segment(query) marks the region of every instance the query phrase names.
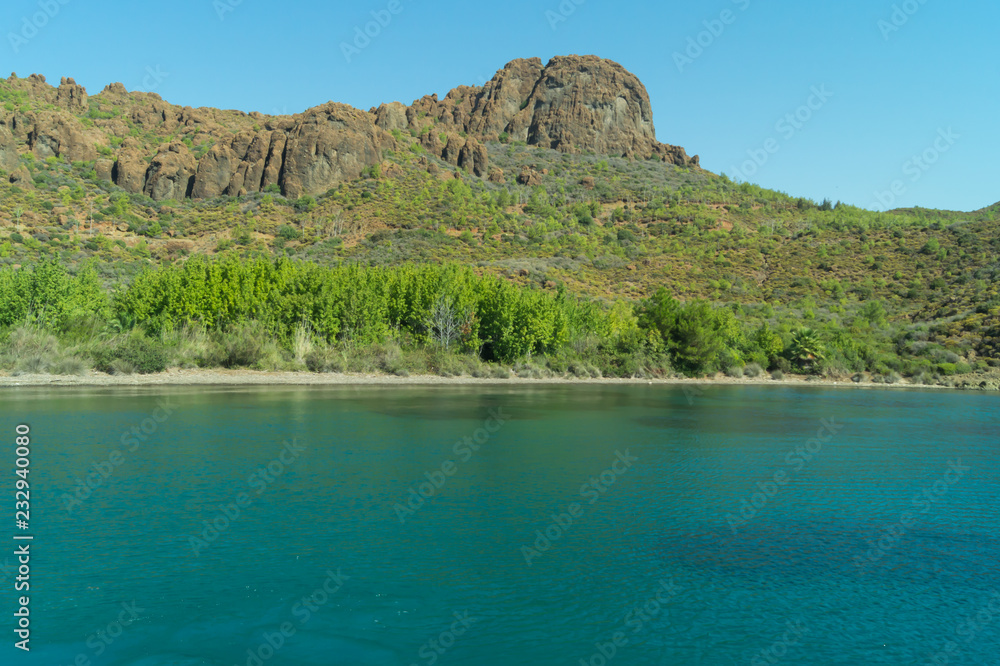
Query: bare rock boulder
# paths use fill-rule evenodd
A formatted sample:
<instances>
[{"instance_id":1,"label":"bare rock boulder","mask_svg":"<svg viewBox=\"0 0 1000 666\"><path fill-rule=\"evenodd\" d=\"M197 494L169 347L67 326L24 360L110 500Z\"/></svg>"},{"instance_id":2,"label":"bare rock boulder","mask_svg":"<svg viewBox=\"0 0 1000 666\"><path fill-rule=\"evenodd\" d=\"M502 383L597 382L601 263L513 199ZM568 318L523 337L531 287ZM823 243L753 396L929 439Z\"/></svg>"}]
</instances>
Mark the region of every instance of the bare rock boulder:
<instances>
[{"instance_id":1,"label":"bare rock boulder","mask_svg":"<svg viewBox=\"0 0 1000 666\"><path fill-rule=\"evenodd\" d=\"M180 200L191 195L197 171L197 164L194 157L186 146L180 142L173 142L161 149L153 158L146 173L146 182L143 190L146 195L155 200L174 199Z\"/></svg>"},{"instance_id":2,"label":"bare rock boulder","mask_svg":"<svg viewBox=\"0 0 1000 666\"><path fill-rule=\"evenodd\" d=\"M144 154L137 140L131 137L124 140L121 147L116 161L112 169L112 181L127 192L134 193L142 192L144 188L147 165Z\"/></svg>"},{"instance_id":3,"label":"bare rock boulder","mask_svg":"<svg viewBox=\"0 0 1000 666\"><path fill-rule=\"evenodd\" d=\"M77 84L73 78L62 77L59 88L56 93L56 104L75 114L82 114L88 112L88 96L84 87Z\"/></svg>"},{"instance_id":4,"label":"bare rock boulder","mask_svg":"<svg viewBox=\"0 0 1000 666\"><path fill-rule=\"evenodd\" d=\"M232 148L225 145L215 144L199 161L191 194L192 198L213 198L226 193L240 162L239 158Z\"/></svg>"},{"instance_id":5,"label":"bare rock boulder","mask_svg":"<svg viewBox=\"0 0 1000 666\"><path fill-rule=\"evenodd\" d=\"M72 161L91 161L97 158L96 145L107 145L106 137L99 130L86 128L75 118L52 112L42 112L36 119L33 127L27 137L28 146L36 156L43 159L51 156L64 157Z\"/></svg>"},{"instance_id":6,"label":"bare rock boulder","mask_svg":"<svg viewBox=\"0 0 1000 666\"><path fill-rule=\"evenodd\" d=\"M458 157L457 166L464 168L479 177L483 177L488 173L489 163L489 156L486 147L474 137L469 137L465 144L460 151Z\"/></svg>"},{"instance_id":7,"label":"bare rock boulder","mask_svg":"<svg viewBox=\"0 0 1000 666\"><path fill-rule=\"evenodd\" d=\"M381 104L375 112L376 121L376 125L380 128L388 132L395 130L404 131L408 129L409 123L407 116L407 107L398 102L393 102L386 104Z\"/></svg>"},{"instance_id":8,"label":"bare rock boulder","mask_svg":"<svg viewBox=\"0 0 1000 666\"><path fill-rule=\"evenodd\" d=\"M375 124L372 115L343 104L329 103L305 113L298 124L290 131L285 149L280 184L285 196L295 198L308 194L321 194L340 182L359 177L364 169L380 163L382 147L395 147L395 141Z\"/></svg>"}]
</instances>

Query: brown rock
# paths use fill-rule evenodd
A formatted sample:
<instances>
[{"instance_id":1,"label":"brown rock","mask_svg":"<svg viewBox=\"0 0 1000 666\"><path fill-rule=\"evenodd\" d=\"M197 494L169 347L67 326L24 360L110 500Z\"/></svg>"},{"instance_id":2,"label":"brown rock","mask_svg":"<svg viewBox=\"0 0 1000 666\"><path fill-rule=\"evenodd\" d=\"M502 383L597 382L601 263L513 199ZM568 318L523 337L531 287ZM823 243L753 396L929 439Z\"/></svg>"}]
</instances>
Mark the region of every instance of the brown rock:
<instances>
[{"instance_id":1,"label":"brown rock","mask_svg":"<svg viewBox=\"0 0 1000 666\"><path fill-rule=\"evenodd\" d=\"M504 171L497 167L493 167L490 171L488 178L489 182L501 184L505 183Z\"/></svg>"},{"instance_id":2,"label":"brown rock","mask_svg":"<svg viewBox=\"0 0 1000 666\"><path fill-rule=\"evenodd\" d=\"M581 183L585 189L589 190L593 190L595 187L595 178L588 176L582 179Z\"/></svg>"},{"instance_id":3,"label":"brown rock","mask_svg":"<svg viewBox=\"0 0 1000 666\"><path fill-rule=\"evenodd\" d=\"M448 135L447 143L443 151L440 155L442 159L450 164L458 165L460 153L466 142L467 141L457 134L452 133Z\"/></svg>"},{"instance_id":4,"label":"brown rock","mask_svg":"<svg viewBox=\"0 0 1000 666\"><path fill-rule=\"evenodd\" d=\"M342 181L359 177L364 169L380 162L382 146L395 147L395 141L375 125L371 115L343 104L329 103L305 113L295 128L290 132L284 155L280 184L286 197L296 198L306 194L320 194Z\"/></svg>"},{"instance_id":5,"label":"brown rock","mask_svg":"<svg viewBox=\"0 0 1000 666\"><path fill-rule=\"evenodd\" d=\"M112 170L112 181L127 192L134 193L143 191L148 164L136 138L129 137L124 140Z\"/></svg>"},{"instance_id":6,"label":"brown rock","mask_svg":"<svg viewBox=\"0 0 1000 666\"><path fill-rule=\"evenodd\" d=\"M0 169L10 172L15 170L18 166L20 162L20 156L17 147L17 141L11 132L5 127L0 124Z\"/></svg>"},{"instance_id":7,"label":"brown rock","mask_svg":"<svg viewBox=\"0 0 1000 666\"><path fill-rule=\"evenodd\" d=\"M661 144L656 140L651 107L646 89L636 77L617 63L592 56L555 57L543 67L538 58L511 61L481 88L457 87L441 101L434 95L418 99L407 112L411 126L421 113L438 120L450 132L465 131L482 140L495 140L504 132L513 140L566 152L587 151L645 159L653 157L682 166L698 166L697 157L689 158L683 148Z\"/></svg>"},{"instance_id":8,"label":"brown rock","mask_svg":"<svg viewBox=\"0 0 1000 666\"><path fill-rule=\"evenodd\" d=\"M489 165L489 157L488 152L485 146L473 137L469 137L465 144L460 151L457 160L457 166L464 168L479 177L483 177L487 173Z\"/></svg>"},{"instance_id":9,"label":"brown rock","mask_svg":"<svg viewBox=\"0 0 1000 666\"><path fill-rule=\"evenodd\" d=\"M114 82L106 85L101 94L114 95L126 95L128 92L124 85L119 82Z\"/></svg>"},{"instance_id":10,"label":"brown rock","mask_svg":"<svg viewBox=\"0 0 1000 666\"><path fill-rule=\"evenodd\" d=\"M398 102L393 102L380 105L375 112L376 120L376 125L383 130L391 132L393 130L406 131L409 125L407 114L407 107Z\"/></svg>"},{"instance_id":11,"label":"brown rock","mask_svg":"<svg viewBox=\"0 0 1000 666\"><path fill-rule=\"evenodd\" d=\"M191 193L192 198L211 198L219 196L227 192L240 161L233 149L227 146L216 144L198 162L197 171Z\"/></svg>"},{"instance_id":12,"label":"brown rock","mask_svg":"<svg viewBox=\"0 0 1000 666\"><path fill-rule=\"evenodd\" d=\"M107 159L98 159L95 164L95 171L98 179L102 180L111 181L115 162Z\"/></svg>"},{"instance_id":13,"label":"brown rock","mask_svg":"<svg viewBox=\"0 0 1000 666\"><path fill-rule=\"evenodd\" d=\"M35 155L43 159L51 156L64 157L72 161L88 161L95 160L97 156L96 145L107 145L107 140L99 130L84 128L77 119L53 112L43 112L36 118L34 126L27 136L28 145Z\"/></svg>"},{"instance_id":14,"label":"brown rock","mask_svg":"<svg viewBox=\"0 0 1000 666\"><path fill-rule=\"evenodd\" d=\"M439 134L432 128L430 132L422 134L420 138L421 144L427 151L436 156L439 157L443 154L444 146Z\"/></svg>"},{"instance_id":15,"label":"brown rock","mask_svg":"<svg viewBox=\"0 0 1000 666\"><path fill-rule=\"evenodd\" d=\"M633 153L647 155L651 152L655 139L651 107L646 89L638 79L617 63L592 56L554 57L546 66L529 100L532 116L528 132L528 143L568 152L592 151L603 154Z\"/></svg>"},{"instance_id":16,"label":"brown rock","mask_svg":"<svg viewBox=\"0 0 1000 666\"><path fill-rule=\"evenodd\" d=\"M265 165L261 179L260 189L263 190L271 184L278 184L281 175L284 153L287 141L287 135L282 131L275 130L271 133L267 156L265 160Z\"/></svg>"},{"instance_id":17,"label":"brown rock","mask_svg":"<svg viewBox=\"0 0 1000 666\"><path fill-rule=\"evenodd\" d=\"M9 176L9 182L14 185L24 188L33 188L34 184L30 173L25 166L21 165Z\"/></svg>"},{"instance_id":18,"label":"brown rock","mask_svg":"<svg viewBox=\"0 0 1000 666\"><path fill-rule=\"evenodd\" d=\"M152 160L146 173L146 181L143 190L146 195L157 201L165 199L181 199L190 195L193 187L197 168L196 161L186 145L180 142L174 142L162 147Z\"/></svg>"},{"instance_id":19,"label":"brown rock","mask_svg":"<svg viewBox=\"0 0 1000 666\"><path fill-rule=\"evenodd\" d=\"M61 82L56 95L56 104L64 108L73 113L77 113L82 114L87 112L88 108L88 96L84 87L76 84L75 80L71 78L62 77Z\"/></svg>"},{"instance_id":20,"label":"brown rock","mask_svg":"<svg viewBox=\"0 0 1000 666\"><path fill-rule=\"evenodd\" d=\"M527 140L527 123L520 129L513 129L512 122L522 110L522 105L527 102L544 68L539 58L513 60L509 63L492 78L482 89L468 123L468 131L493 141L502 133L507 132L516 140Z\"/></svg>"},{"instance_id":21,"label":"brown rock","mask_svg":"<svg viewBox=\"0 0 1000 666\"><path fill-rule=\"evenodd\" d=\"M240 150L244 144L245 137L239 135L234 139L232 148L237 155L242 155L242 159L231 179L226 193L236 197L252 191L258 191L262 189L262 181L266 165L266 161L271 140L269 131L265 133L254 133L252 137L244 150Z\"/></svg>"},{"instance_id":22,"label":"brown rock","mask_svg":"<svg viewBox=\"0 0 1000 666\"><path fill-rule=\"evenodd\" d=\"M531 186L538 186L542 184L541 175L532 168L525 166L517 178L517 182L522 185Z\"/></svg>"}]
</instances>

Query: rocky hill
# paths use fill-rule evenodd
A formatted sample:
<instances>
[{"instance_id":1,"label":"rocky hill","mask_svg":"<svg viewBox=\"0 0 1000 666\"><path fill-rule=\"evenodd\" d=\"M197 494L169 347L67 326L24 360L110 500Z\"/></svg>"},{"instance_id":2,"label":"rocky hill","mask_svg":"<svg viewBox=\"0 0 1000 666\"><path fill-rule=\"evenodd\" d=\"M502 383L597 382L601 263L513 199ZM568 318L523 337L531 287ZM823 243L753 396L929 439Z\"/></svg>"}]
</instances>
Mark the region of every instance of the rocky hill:
<instances>
[{"instance_id":1,"label":"rocky hill","mask_svg":"<svg viewBox=\"0 0 1000 666\"><path fill-rule=\"evenodd\" d=\"M71 78L63 78L57 88L35 73L23 80L13 75L0 85L4 106L0 108L0 166L15 184L30 180L18 158L27 151L39 158L58 157L74 162L94 162L97 175L131 193L141 193L157 201L239 196L268 189L292 198L323 193L335 185L356 178L382 161L384 151L399 150L403 131L417 138L429 153L476 176L502 182L505 174L491 165L484 141L519 142L569 153L593 153L658 160L672 165L698 167L698 157L688 157L683 148L662 144L656 140L649 97L641 81L617 63L592 56L555 57L546 66L537 58L511 61L482 87L459 86L440 99L428 95L407 106L395 101L365 112L333 101L289 117L207 108L182 107L167 103L154 93L129 92L118 82L91 96ZM518 176L530 182L531 173Z\"/></svg>"}]
</instances>

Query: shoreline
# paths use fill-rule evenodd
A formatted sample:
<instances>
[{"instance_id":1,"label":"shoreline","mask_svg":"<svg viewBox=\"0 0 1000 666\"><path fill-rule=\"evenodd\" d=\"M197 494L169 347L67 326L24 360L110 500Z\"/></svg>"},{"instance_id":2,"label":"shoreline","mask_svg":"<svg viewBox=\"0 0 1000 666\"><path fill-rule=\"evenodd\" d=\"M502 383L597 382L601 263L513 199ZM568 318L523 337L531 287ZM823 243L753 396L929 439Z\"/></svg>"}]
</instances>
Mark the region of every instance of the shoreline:
<instances>
[{"instance_id":1,"label":"shoreline","mask_svg":"<svg viewBox=\"0 0 1000 666\"><path fill-rule=\"evenodd\" d=\"M95 372L77 376L26 374L16 376L0 375L0 388L71 386L82 387L199 386L433 386L576 385L612 385L803 386L892 390L907 389L997 391L997 380L988 381L977 377L957 379L954 386L932 386L902 382L893 384L816 379L801 375L788 375L781 381L767 377L753 378L734 378L723 376L704 378L630 379L608 378L554 378L533 379L516 377L504 378L443 377L432 375L401 376L377 374L323 374L300 371L272 371L204 369L171 369L161 373L145 375L111 375Z\"/></svg>"}]
</instances>

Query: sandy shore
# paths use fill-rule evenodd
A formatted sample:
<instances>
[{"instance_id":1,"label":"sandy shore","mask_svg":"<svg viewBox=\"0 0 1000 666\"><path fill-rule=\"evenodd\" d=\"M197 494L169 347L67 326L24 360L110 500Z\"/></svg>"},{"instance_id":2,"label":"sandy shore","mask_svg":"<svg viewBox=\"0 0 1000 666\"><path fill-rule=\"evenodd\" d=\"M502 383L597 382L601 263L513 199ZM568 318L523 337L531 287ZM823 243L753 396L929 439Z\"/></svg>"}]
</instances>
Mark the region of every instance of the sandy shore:
<instances>
[{"instance_id":1,"label":"sandy shore","mask_svg":"<svg viewBox=\"0 0 1000 666\"><path fill-rule=\"evenodd\" d=\"M262 385L317 386L371 385L388 386L435 385L580 385L584 384L617 385L793 385L866 389L938 389L945 390L950 387L932 387L901 382L893 385L864 382L820 380L803 376L787 376L779 382L768 377L739 379L722 376L698 379L587 379L565 378L530 379L512 376L508 379L480 379L469 377L414 376L402 377L387 375L341 374L321 374L305 372L273 372L246 370L198 369L189 370L172 369L162 373L147 375L111 375L93 372L79 376L67 376L24 374L16 376L0 376L0 387L63 386L123 386L245 386ZM959 381L954 388L976 390L982 390L979 377L971 380Z\"/></svg>"}]
</instances>

